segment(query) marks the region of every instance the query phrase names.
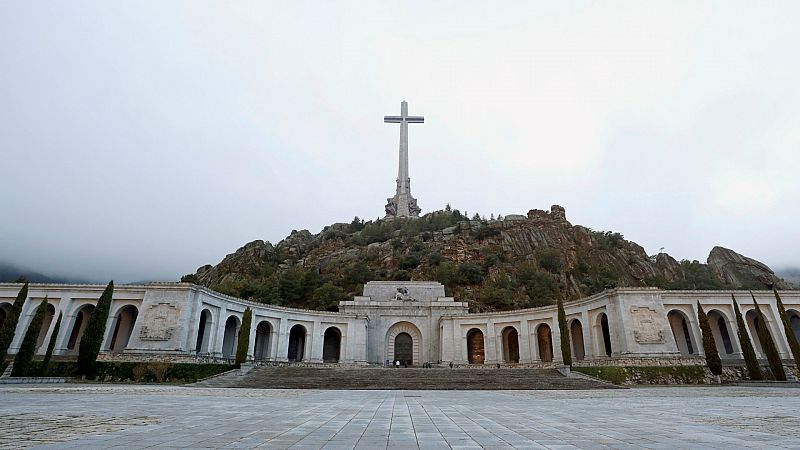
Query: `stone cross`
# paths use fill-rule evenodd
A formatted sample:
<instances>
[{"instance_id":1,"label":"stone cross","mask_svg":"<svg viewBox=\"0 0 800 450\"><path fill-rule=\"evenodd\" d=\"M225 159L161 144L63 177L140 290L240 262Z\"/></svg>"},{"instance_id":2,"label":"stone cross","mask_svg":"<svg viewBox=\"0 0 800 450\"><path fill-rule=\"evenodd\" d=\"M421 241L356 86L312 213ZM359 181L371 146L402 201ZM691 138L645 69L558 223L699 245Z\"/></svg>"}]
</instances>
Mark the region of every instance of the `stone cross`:
<instances>
[{"instance_id":1,"label":"stone cross","mask_svg":"<svg viewBox=\"0 0 800 450\"><path fill-rule=\"evenodd\" d=\"M421 210L417 205L416 200L411 196L410 187L410 180L408 166L408 123L424 123L424 117L420 116L409 116L407 102L402 100L401 105L401 116L384 116L384 123L400 123L399 164L396 192L395 197L387 199L386 211L387 217L418 217Z\"/></svg>"}]
</instances>

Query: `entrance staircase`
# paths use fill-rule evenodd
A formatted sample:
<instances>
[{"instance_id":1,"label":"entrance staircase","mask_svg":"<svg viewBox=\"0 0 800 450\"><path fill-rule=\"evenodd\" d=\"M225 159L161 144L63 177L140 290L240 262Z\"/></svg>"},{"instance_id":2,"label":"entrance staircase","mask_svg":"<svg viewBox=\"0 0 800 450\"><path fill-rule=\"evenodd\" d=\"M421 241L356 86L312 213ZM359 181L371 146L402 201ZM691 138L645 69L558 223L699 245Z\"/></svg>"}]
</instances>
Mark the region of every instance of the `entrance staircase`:
<instances>
[{"instance_id":1,"label":"entrance staircase","mask_svg":"<svg viewBox=\"0 0 800 450\"><path fill-rule=\"evenodd\" d=\"M256 366L244 373L235 370L196 383L192 386L207 387L228 387L282 389L356 389L379 390L397 389L402 390L543 390L556 389L561 390L606 389L619 387L575 373L567 377L555 369L505 368L468 369L432 368L382 368L374 367L352 368L328 368L281 366Z\"/></svg>"}]
</instances>

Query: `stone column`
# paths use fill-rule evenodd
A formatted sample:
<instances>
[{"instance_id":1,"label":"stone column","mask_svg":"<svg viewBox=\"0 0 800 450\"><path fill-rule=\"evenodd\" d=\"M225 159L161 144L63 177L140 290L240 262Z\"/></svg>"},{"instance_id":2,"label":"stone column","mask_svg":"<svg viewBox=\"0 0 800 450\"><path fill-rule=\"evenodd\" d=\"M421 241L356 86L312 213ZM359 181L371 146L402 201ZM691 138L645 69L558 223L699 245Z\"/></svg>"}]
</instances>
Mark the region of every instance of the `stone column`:
<instances>
[{"instance_id":1,"label":"stone column","mask_svg":"<svg viewBox=\"0 0 800 450\"><path fill-rule=\"evenodd\" d=\"M520 363L531 363L533 360L533 353L530 344L530 333L528 321L525 317L519 322L519 331L518 335L520 358Z\"/></svg>"},{"instance_id":2,"label":"stone column","mask_svg":"<svg viewBox=\"0 0 800 450\"><path fill-rule=\"evenodd\" d=\"M109 311L109 315L106 319L105 331L100 350L101 353L110 351L109 345L113 336L113 332L116 325L116 306L112 300Z\"/></svg>"},{"instance_id":3,"label":"stone column","mask_svg":"<svg viewBox=\"0 0 800 450\"><path fill-rule=\"evenodd\" d=\"M319 320L315 320L312 325L312 328L309 333L311 340L310 345L309 362L317 363L321 363L323 355L324 332ZM306 347L308 347L308 343L306 343Z\"/></svg>"},{"instance_id":4,"label":"stone column","mask_svg":"<svg viewBox=\"0 0 800 450\"><path fill-rule=\"evenodd\" d=\"M199 336L200 321L203 308L203 304L200 298L199 292L193 292L191 296L190 306L192 309L190 316L192 323L189 324L188 329L188 334L187 338L188 344L187 353L198 353L197 348L197 342L199 338L202 342L203 337Z\"/></svg>"},{"instance_id":5,"label":"stone column","mask_svg":"<svg viewBox=\"0 0 800 450\"><path fill-rule=\"evenodd\" d=\"M445 361L449 362L455 360L454 345L453 333L454 321L452 320L447 320L442 322L441 336L442 336L440 352L440 361L445 362Z\"/></svg>"},{"instance_id":6,"label":"stone column","mask_svg":"<svg viewBox=\"0 0 800 450\"><path fill-rule=\"evenodd\" d=\"M561 349L561 337L560 328L558 323L557 314L555 318L551 318L551 341L553 356L553 362L564 364L563 355Z\"/></svg>"},{"instance_id":7,"label":"stone column","mask_svg":"<svg viewBox=\"0 0 800 450\"><path fill-rule=\"evenodd\" d=\"M256 335L256 331L257 321L255 317L255 310L252 313L252 318L250 326L249 340L248 347L247 356L247 360L252 361L254 360L254 354Z\"/></svg>"},{"instance_id":8,"label":"stone column","mask_svg":"<svg viewBox=\"0 0 800 450\"><path fill-rule=\"evenodd\" d=\"M56 314L56 320L59 313L63 314L59 332L56 338L56 343L53 354L56 355L62 355L66 353L68 349L67 350L68 341L74 318L70 315L68 313L72 307L72 298L62 295L61 299L59 302Z\"/></svg>"},{"instance_id":9,"label":"stone column","mask_svg":"<svg viewBox=\"0 0 800 450\"><path fill-rule=\"evenodd\" d=\"M216 327L214 327L214 333L212 342L213 346L209 345L209 353L214 356L223 356L222 352L223 350L225 332L225 328L227 320L227 302L225 302L218 312L218 322Z\"/></svg>"},{"instance_id":10,"label":"stone column","mask_svg":"<svg viewBox=\"0 0 800 450\"><path fill-rule=\"evenodd\" d=\"M281 317L280 320L279 332L277 342L278 347L275 360L281 362L288 362L288 350L289 332L288 321L286 317Z\"/></svg>"},{"instance_id":11,"label":"stone column","mask_svg":"<svg viewBox=\"0 0 800 450\"><path fill-rule=\"evenodd\" d=\"M486 323L485 344L484 343L485 361L486 364L495 364L501 361L503 359L498 357L496 332L493 320L489 319Z\"/></svg>"},{"instance_id":12,"label":"stone column","mask_svg":"<svg viewBox=\"0 0 800 450\"><path fill-rule=\"evenodd\" d=\"M777 307L777 301L773 299L764 303L766 307L762 307L762 310L767 321L770 325L768 328L773 337L780 355L782 359L792 359L793 356L789 347L788 346L788 341Z\"/></svg>"},{"instance_id":13,"label":"stone column","mask_svg":"<svg viewBox=\"0 0 800 450\"><path fill-rule=\"evenodd\" d=\"M592 335L593 326L587 309L582 309L580 318L582 326L581 332L582 330L585 358L586 359L597 357L594 339Z\"/></svg>"},{"instance_id":14,"label":"stone column","mask_svg":"<svg viewBox=\"0 0 800 450\"><path fill-rule=\"evenodd\" d=\"M272 326L270 327L269 346L268 359L271 361L276 361L278 352L279 332L279 327Z\"/></svg>"},{"instance_id":15,"label":"stone column","mask_svg":"<svg viewBox=\"0 0 800 450\"><path fill-rule=\"evenodd\" d=\"M27 330L28 325L32 319L32 316L35 312L35 308L39 304L33 305L31 304L35 302L29 301L31 298L30 294L24 301L19 317L13 338L8 350L8 354L16 354L24 338L25 330Z\"/></svg>"},{"instance_id":16,"label":"stone column","mask_svg":"<svg viewBox=\"0 0 800 450\"><path fill-rule=\"evenodd\" d=\"M689 331L691 335L691 339L695 348L695 354L700 356L704 356L703 340L699 322L697 317L697 313L696 304L690 304L689 327Z\"/></svg>"}]
</instances>

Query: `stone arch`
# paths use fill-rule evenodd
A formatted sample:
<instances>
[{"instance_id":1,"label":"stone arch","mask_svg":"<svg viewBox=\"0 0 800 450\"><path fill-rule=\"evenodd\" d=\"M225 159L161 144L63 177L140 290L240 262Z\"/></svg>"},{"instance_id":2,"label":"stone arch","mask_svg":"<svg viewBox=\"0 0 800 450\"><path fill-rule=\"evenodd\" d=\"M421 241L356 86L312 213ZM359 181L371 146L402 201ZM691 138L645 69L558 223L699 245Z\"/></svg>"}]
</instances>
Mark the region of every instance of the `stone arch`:
<instances>
[{"instance_id":1,"label":"stone arch","mask_svg":"<svg viewBox=\"0 0 800 450\"><path fill-rule=\"evenodd\" d=\"M291 328L289 336L288 352L287 354L289 362L301 362L305 357L305 350L307 331L303 325L297 324Z\"/></svg>"},{"instance_id":2,"label":"stone arch","mask_svg":"<svg viewBox=\"0 0 800 450\"><path fill-rule=\"evenodd\" d=\"M129 304L118 309L115 315L113 329L108 349L114 353L120 353L126 348L132 334L135 323L138 317L138 307Z\"/></svg>"},{"instance_id":3,"label":"stone arch","mask_svg":"<svg viewBox=\"0 0 800 450\"><path fill-rule=\"evenodd\" d=\"M409 322L397 322L388 329L385 342L386 350L386 358L394 360L396 341L397 336L402 333L406 333L412 340L411 351L412 358L411 365L417 365L421 363L422 355L421 351L422 345L422 335L418 328L413 324Z\"/></svg>"},{"instance_id":4,"label":"stone arch","mask_svg":"<svg viewBox=\"0 0 800 450\"><path fill-rule=\"evenodd\" d=\"M479 328L472 328L466 333L467 353L467 357L469 364L483 364L485 361L485 351L484 334Z\"/></svg>"},{"instance_id":5,"label":"stone arch","mask_svg":"<svg viewBox=\"0 0 800 450\"><path fill-rule=\"evenodd\" d=\"M234 358L238 342L238 337L240 326L240 319L236 316L232 315L226 320L223 338L222 356L226 358Z\"/></svg>"},{"instance_id":6,"label":"stone arch","mask_svg":"<svg viewBox=\"0 0 800 450\"><path fill-rule=\"evenodd\" d=\"M667 317L676 343L676 345L682 356L697 354L697 347L691 336L690 325L690 321L684 312L676 309L668 311Z\"/></svg>"},{"instance_id":7,"label":"stone arch","mask_svg":"<svg viewBox=\"0 0 800 450\"><path fill-rule=\"evenodd\" d=\"M198 353L208 353L209 351L210 339L213 328L213 315L209 309L203 309L201 312L198 328L195 350Z\"/></svg>"},{"instance_id":8,"label":"stone arch","mask_svg":"<svg viewBox=\"0 0 800 450\"><path fill-rule=\"evenodd\" d=\"M517 329L512 326L508 326L503 329L502 334L503 354L505 363L519 363L519 335Z\"/></svg>"},{"instance_id":9,"label":"stone arch","mask_svg":"<svg viewBox=\"0 0 800 450\"><path fill-rule=\"evenodd\" d=\"M340 329L334 326L326 328L323 338L323 362L332 363L338 363L340 358L342 335Z\"/></svg>"},{"instance_id":10,"label":"stone arch","mask_svg":"<svg viewBox=\"0 0 800 450\"><path fill-rule=\"evenodd\" d=\"M256 332L254 346L254 360L265 360L270 359L272 326L269 321L265 320L259 322L256 328Z\"/></svg>"},{"instance_id":11,"label":"stone arch","mask_svg":"<svg viewBox=\"0 0 800 450\"><path fill-rule=\"evenodd\" d=\"M536 330L538 348L540 360L544 362L552 362L553 356L552 335L550 326L546 324L540 324Z\"/></svg>"},{"instance_id":12,"label":"stone arch","mask_svg":"<svg viewBox=\"0 0 800 450\"><path fill-rule=\"evenodd\" d=\"M1 303L0 304L0 326L1 328L7 316L9 311L11 308L11 303L5 302Z\"/></svg>"},{"instance_id":13,"label":"stone arch","mask_svg":"<svg viewBox=\"0 0 800 450\"><path fill-rule=\"evenodd\" d=\"M764 354L761 342L759 337L758 332L763 325L757 314L754 309L750 309L745 315L745 319L750 335L753 346L759 357L762 357Z\"/></svg>"},{"instance_id":14,"label":"stone arch","mask_svg":"<svg viewBox=\"0 0 800 450\"><path fill-rule=\"evenodd\" d=\"M570 340L572 356L577 361L582 361L585 357L585 350L582 325L579 319L573 319L570 323L569 330L570 328Z\"/></svg>"},{"instance_id":15,"label":"stone arch","mask_svg":"<svg viewBox=\"0 0 800 450\"><path fill-rule=\"evenodd\" d=\"M54 306L51 302L47 306L46 311L39 334L37 338L37 343L36 348L41 349L45 344L45 340L49 331L50 327L53 322L56 311Z\"/></svg>"},{"instance_id":16,"label":"stone arch","mask_svg":"<svg viewBox=\"0 0 800 450\"><path fill-rule=\"evenodd\" d=\"M607 313L601 313L598 317L597 321L598 327L598 342L602 344L600 351L610 358L612 355L612 348L609 323Z\"/></svg>"},{"instance_id":17,"label":"stone arch","mask_svg":"<svg viewBox=\"0 0 800 450\"><path fill-rule=\"evenodd\" d=\"M799 345L800 343L800 312L794 309L786 310L787 319L788 319L792 330Z\"/></svg>"},{"instance_id":18,"label":"stone arch","mask_svg":"<svg viewBox=\"0 0 800 450\"><path fill-rule=\"evenodd\" d=\"M722 356L727 355L732 355L734 351L733 346L733 342L731 339L732 332L728 324L728 320L724 313L719 310L713 309L708 311L707 316L712 333L713 334L718 353Z\"/></svg>"},{"instance_id":19,"label":"stone arch","mask_svg":"<svg viewBox=\"0 0 800 450\"><path fill-rule=\"evenodd\" d=\"M67 352L70 354L74 354L78 352L80 342L95 306L91 304L85 304L78 307L72 318L67 346Z\"/></svg>"}]
</instances>

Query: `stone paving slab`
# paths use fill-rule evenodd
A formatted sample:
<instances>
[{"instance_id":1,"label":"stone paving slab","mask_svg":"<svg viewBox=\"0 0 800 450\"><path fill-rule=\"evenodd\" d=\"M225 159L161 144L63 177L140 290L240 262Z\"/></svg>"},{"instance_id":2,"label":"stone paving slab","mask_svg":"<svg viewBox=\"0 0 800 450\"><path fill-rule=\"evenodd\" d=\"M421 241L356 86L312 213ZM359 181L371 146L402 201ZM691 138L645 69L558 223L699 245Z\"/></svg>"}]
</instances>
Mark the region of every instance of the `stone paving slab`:
<instances>
[{"instance_id":1,"label":"stone paving slab","mask_svg":"<svg viewBox=\"0 0 800 450\"><path fill-rule=\"evenodd\" d=\"M346 391L219 389L175 386L89 385L0 386L0 448L281 448L304 449L462 449L473 448L508 449L518 448L583 449L699 448L724 449L767 448L800 448L800 393L793 389L738 387L683 387L582 391Z\"/></svg>"}]
</instances>

